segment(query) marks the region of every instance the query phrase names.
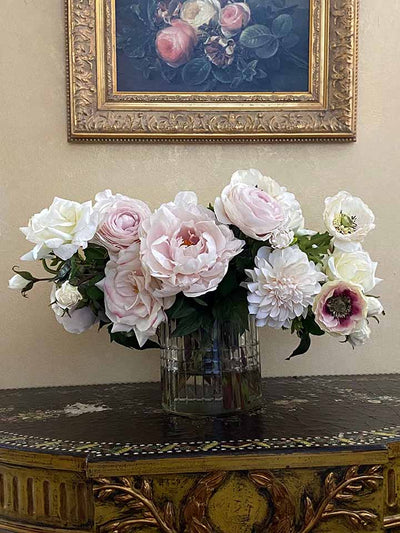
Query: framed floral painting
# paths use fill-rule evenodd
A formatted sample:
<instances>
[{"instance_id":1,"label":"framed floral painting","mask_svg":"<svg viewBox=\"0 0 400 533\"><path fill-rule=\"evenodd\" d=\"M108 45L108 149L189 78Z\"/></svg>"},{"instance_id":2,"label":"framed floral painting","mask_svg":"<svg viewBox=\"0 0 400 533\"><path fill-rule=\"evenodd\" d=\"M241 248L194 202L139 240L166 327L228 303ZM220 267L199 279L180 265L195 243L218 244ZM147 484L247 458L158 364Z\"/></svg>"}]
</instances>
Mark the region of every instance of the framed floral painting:
<instances>
[{"instance_id":1,"label":"framed floral painting","mask_svg":"<svg viewBox=\"0 0 400 533\"><path fill-rule=\"evenodd\" d=\"M68 51L69 135L70 141L209 140L243 141L270 140L355 140L358 0L66 0Z\"/></svg>"}]
</instances>

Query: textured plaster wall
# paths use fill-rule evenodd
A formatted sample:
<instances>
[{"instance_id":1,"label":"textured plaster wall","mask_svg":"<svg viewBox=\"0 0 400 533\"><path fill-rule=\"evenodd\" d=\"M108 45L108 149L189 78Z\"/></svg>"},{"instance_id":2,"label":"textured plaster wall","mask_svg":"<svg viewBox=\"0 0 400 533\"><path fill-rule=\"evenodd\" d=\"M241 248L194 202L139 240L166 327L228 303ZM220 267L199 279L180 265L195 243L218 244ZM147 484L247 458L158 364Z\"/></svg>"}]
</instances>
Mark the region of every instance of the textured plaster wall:
<instances>
[{"instance_id":1,"label":"textured plaster wall","mask_svg":"<svg viewBox=\"0 0 400 533\"><path fill-rule=\"evenodd\" d=\"M0 127L1 131L0 158L0 388L64 384L77 384L159 379L157 352L135 353L108 343L105 333L89 332L80 336L68 335L55 321L49 305L49 287L45 285L32 293L27 301L6 288L11 266L20 263L18 258L29 246L18 229L31 215L49 204L55 195L84 201L106 187L149 201L153 207L172 198L179 189L195 189L204 203L213 200L236 168L256 167L273 176L295 193L303 204L308 225L321 229L321 214L324 197L342 189L361 195L377 214L377 229L368 239L367 246L372 256L380 261L379 275L386 279L379 289L388 312L380 327L375 327L372 342L356 351L329 338L316 339L308 355L288 363L285 359L297 340L286 333L266 330L261 333L264 375L281 375L390 372L400 371L399 282L399 182L400 152L399 148L400 82L399 64L400 4L399 0L361 0L359 100L359 134L357 144L185 145L71 145L66 142L63 0L1 0L0 39Z\"/></svg>"}]
</instances>

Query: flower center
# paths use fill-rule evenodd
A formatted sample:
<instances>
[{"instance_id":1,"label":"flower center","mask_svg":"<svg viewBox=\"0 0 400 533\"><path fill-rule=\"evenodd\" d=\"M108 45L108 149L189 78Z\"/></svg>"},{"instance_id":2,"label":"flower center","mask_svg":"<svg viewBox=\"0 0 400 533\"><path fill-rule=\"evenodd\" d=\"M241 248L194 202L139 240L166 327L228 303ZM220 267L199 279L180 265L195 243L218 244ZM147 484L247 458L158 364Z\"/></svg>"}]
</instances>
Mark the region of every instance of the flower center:
<instances>
[{"instance_id":1,"label":"flower center","mask_svg":"<svg viewBox=\"0 0 400 533\"><path fill-rule=\"evenodd\" d=\"M339 233L344 234L352 234L357 228L357 221L356 223L357 217L354 215L349 215L341 211L341 212L336 215L333 220L333 224L335 228Z\"/></svg>"},{"instance_id":2,"label":"flower center","mask_svg":"<svg viewBox=\"0 0 400 533\"><path fill-rule=\"evenodd\" d=\"M187 247L195 245L199 242L199 239L197 235L190 230L188 230L185 234L181 236L181 242L180 247L185 246Z\"/></svg>"},{"instance_id":3,"label":"flower center","mask_svg":"<svg viewBox=\"0 0 400 533\"><path fill-rule=\"evenodd\" d=\"M333 296L328 299L326 303L326 306L331 315L337 318L342 319L346 317L351 314L352 309L352 305L350 297L346 295L342 295L338 296Z\"/></svg>"}]
</instances>

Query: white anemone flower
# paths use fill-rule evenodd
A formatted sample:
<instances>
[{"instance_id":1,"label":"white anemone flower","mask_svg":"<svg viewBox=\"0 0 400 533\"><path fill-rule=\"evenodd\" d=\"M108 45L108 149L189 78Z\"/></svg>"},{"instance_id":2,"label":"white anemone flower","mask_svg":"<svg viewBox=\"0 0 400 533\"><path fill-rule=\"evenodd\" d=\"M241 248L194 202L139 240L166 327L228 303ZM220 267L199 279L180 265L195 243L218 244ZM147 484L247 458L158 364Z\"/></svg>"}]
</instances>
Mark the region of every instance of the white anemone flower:
<instances>
[{"instance_id":1,"label":"white anemone flower","mask_svg":"<svg viewBox=\"0 0 400 533\"><path fill-rule=\"evenodd\" d=\"M323 215L325 225L329 233L334 239L335 247L345 251L353 251L361 249L361 243L370 231L376 227L374 223L375 217L371 210L360 198L356 197L345 191L341 191L333 197L326 198L325 203L325 209Z\"/></svg>"},{"instance_id":2,"label":"white anemone flower","mask_svg":"<svg viewBox=\"0 0 400 533\"><path fill-rule=\"evenodd\" d=\"M245 270L251 281L244 283L248 289L249 314L256 316L256 326L261 327L266 325L276 329L290 327L291 322L294 318L307 315L308 308L313 302L315 297L321 290L320 282L326 281L325 275L317 269L314 263L309 261L307 255L296 246L292 246L284 249L271 251L268 247L261 247L255 259L255 270Z\"/></svg>"}]
</instances>

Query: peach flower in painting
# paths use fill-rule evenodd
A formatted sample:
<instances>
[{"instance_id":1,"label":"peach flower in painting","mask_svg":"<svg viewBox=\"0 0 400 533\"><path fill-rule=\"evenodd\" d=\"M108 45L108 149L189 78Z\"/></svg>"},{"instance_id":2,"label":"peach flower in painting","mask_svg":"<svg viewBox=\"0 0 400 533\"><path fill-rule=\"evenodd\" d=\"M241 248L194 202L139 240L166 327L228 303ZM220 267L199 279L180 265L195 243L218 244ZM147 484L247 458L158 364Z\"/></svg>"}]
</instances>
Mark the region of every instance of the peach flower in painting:
<instances>
[{"instance_id":1,"label":"peach flower in painting","mask_svg":"<svg viewBox=\"0 0 400 533\"><path fill-rule=\"evenodd\" d=\"M178 19L172 20L171 25L159 31L156 38L156 49L160 58L171 67L176 68L188 62L191 58L194 48L197 43L197 34L195 29L190 24Z\"/></svg>"}]
</instances>

